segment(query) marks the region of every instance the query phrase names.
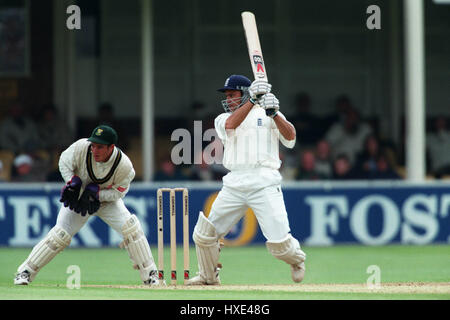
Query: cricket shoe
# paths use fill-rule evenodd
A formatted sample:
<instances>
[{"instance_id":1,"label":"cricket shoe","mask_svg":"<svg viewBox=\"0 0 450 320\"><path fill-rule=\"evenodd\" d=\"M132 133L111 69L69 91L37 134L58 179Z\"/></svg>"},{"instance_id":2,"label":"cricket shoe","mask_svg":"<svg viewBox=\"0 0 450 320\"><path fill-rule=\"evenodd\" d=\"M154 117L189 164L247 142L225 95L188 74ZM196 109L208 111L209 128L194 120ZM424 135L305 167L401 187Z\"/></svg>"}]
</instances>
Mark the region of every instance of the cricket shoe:
<instances>
[{"instance_id":1,"label":"cricket shoe","mask_svg":"<svg viewBox=\"0 0 450 320\"><path fill-rule=\"evenodd\" d=\"M185 284L188 286L203 285L219 285L221 284L219 275L217 273L217 275L214 281L205 280L207 279L199 273L196 274L198 275L194 277L188 280L187 280Z\"/></svg>"},{"instance_id":2,"label":"cricket shoe","mask_svg":"<svg viewBox=\"0 0 450 320\"><path fill-rule=\"evenodd\" d=\"M30 274L29 271L25 270L23 272L17 273L15 278L14 280L14 284L17 285L27 285L31 282L30 278Z\"/></svg>"},{"instance_id":3,"label":"cricket shoe","mask_svg":"<svg viewBox=\"0 0 450 320\"><path fill-rule=\"evenodd\" d=\"M165 280L160 280L158 275L158 271L156 270L151 270L149 276L150 276L149 279L144 281L145 286L146 285L153 286L166 286Z\"/></svg>"},{"instance_id":4,"label":"cricket shoe","mask_svg":"<svg viewBox=\"0 0 450 320\"><path fill-rule=\"evenodd\" d=\"M293 265L291 265L291 273L292 279L293 281L298 283L302 281L304 277L305 273L305 264L303 261L301 264Z\"/></svg>"}]
</instances>

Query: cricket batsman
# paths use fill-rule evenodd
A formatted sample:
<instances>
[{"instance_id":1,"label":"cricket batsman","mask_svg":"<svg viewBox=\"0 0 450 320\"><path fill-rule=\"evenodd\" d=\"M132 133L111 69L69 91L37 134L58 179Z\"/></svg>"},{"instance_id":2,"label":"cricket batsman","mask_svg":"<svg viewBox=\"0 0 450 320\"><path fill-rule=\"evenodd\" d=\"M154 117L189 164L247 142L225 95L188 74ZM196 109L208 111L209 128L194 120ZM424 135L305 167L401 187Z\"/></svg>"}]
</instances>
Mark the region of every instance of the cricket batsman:
<instances>
[{"instance_id":1,"label":"cricket batsman","mask_svg":"<svg viewBox=\"0 0 450 320\"><path fill-rule=\"evenodd\" d=\"M266 241L266 247L272 255L290 265L293 282L300 282L304 279L306 254L302 251L298 240L291 235L281 187L281 176L278 170L281 164L279 157L279 141L288 148L293 148L296 141L296 132L294 127L279 110L279 102L275 95L271 93L271 86L267 81L257 80L251 82L247 77L240 75L231 75L225 82L224 88L217 90L226 94L222 104L226 112L215 118L215 129L224 146L223 165L231 171L223 178L223 186L213 204L208 218L201 211L193 233L193 238L196 248L199 274L188 281L187 285L220 285L218 264L220 251L219 239L226 235L235 224L242 218L249 207L253 210Z\"/></svg>"},{"instance_id":2,"label":"cricket batsman","mask_svg":"<svg viewBox=\"0 0 450 320\"><path fill-rule=\"evenodd\" d=\"M155 286L159 285L158 274L149 244L137 217L129 212L122 199L126 194L135 175L134 169L130 160L120 149L116 147L118 136L114 129L106 125L101 125L94 129L90 137L78 140L66 149L61 155L59 162L59 169L66 184L62 189L60 201L63 203L58 214L56 224L49 232L32 250L28 257L18 268L13 284L20 285L27 285L32 282L40 270L69 245L73 236L81 229L91 216L98 216L124 238L120 246L126 249L144 284Z\"/></svg>"}]
</instances>

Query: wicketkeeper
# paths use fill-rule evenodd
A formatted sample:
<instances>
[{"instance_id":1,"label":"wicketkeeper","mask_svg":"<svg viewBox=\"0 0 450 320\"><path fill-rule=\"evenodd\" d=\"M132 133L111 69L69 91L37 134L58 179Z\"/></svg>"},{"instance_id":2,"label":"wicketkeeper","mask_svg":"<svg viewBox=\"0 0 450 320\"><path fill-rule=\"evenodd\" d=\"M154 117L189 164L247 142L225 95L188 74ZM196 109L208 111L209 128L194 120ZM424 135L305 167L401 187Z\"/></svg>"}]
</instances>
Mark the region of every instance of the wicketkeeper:
<instances>
[{"instance_id":1,"label":"wicketkeeper","mask_svg":"<svg viewBox=\"0 0 450 320\"><path fill-rule=\"evenodd\" d=\"M265 238L268 251L276 258L290 264L293 281L300 282L304 279L306 254L302 251L298 240L291 235L281 187L281 176L278 170L281 164L279 157L279 141L288 148L293 148L296 141L296 133L294 127L279 110L279 102L275 95L271 93L271 85L265 81L257 80L252 82L246 77L239 75L232 75L226 81L224 87L218 90L224 93L226 98L222 103L226 112L215 118L215 129L224 146L223 166L231 171L223 178L223 186L212 206L211 211L207 218L201 211L192 236L196 246L199 271L198 275L187 282L188 285L215 285L220 284L218 263L220 250L219 239L226 235L235 224L242 218L249 206L253 211Z\"/></svg>"},{"instance_id":2,"label":"wicketkeeper","mask_svg":"<svg viewBox=\"0 0 450 320\"><path fill-rule=\"evenodd\" d=\"M94 129L90 137L81 139L75 142L62 153L59 162L59 169L66 183L62 190L60 200L62 204L57 219L56 224L49 232L32 250L29 256L18 268L13 284L20 285L27 285L32 282L41 269L70 244L72 238L84 225L91 216L98 216L124 238L120 246L126 249L144 284L153 285L159 285L158 274L149 244L137 217L129 212L122 199L126 194L135 175L134 169L130 160L116 145L118 138L116 131L109 126L101 125Z\"/></svg>"}]
</instances>

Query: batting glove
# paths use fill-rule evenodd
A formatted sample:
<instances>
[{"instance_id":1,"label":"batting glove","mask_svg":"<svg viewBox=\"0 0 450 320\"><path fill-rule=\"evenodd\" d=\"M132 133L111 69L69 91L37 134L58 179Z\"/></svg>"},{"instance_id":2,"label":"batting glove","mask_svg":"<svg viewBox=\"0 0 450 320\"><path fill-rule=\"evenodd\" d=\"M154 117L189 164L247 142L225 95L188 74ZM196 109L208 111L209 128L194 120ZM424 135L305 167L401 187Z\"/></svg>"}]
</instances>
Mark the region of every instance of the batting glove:
<instances>
[{"instance_id":1,"label":"batting glove","mask_svg":"<svg viewBox=\"0 0 450 320\"><path fill-rule=\"evenodd\" d=\"M268 81L260 80L257 80L253 81L248 90L249 90L249 94L251 99L256 100L261 96L265 94L270 93L272 85L267 82Z\"/></svg>"},{"instance_id":2,"label":"batting glove","mask_svg":"<svg viewBox=\"0 0 450 320\"><path fill-rule=\"evenodd\" d=\"M279 101L274 94L270 93L268 93L264 95L259 99L259 104L265 111L267 116L274 118L277 114L280 107L279 106Z\"/></svg>"}]
</instances>

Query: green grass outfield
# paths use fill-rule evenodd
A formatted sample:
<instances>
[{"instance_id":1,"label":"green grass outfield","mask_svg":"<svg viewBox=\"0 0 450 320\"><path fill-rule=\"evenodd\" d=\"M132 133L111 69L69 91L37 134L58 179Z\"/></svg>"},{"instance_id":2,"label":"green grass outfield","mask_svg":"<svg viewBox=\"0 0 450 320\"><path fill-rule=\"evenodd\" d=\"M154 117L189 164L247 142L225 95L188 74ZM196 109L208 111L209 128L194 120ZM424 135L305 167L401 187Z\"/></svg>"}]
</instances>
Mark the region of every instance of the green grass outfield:
<instances>
[{"instance_id":1,"label":"green grass outfield","mask_svg":"<svg viewBox=\"0 0 450 320\"><path fill-rule=\"evenodd\" d=\"M220 261L223 265L221 273L222 286L186 287L182 285L182 249L178 248L178 285L165 288L150 288L141 284L138 272L133 270L127 252L118 248L90 249L69 248L62 252L40 272L33 283L28 286L13 286L13 278L16 270L30 252L30 248L0 248L0 300L42 299L73 300L79 299L164 300L263 300L338 299L353 300L377 299L390 300L423 299L450 300L450 245L435 245L433 246L392 246L372 247L358 246L302 247L307 254L305 280L300 284L294 284L290 278L290 269L288 265L272 257L264 246L226 247L222 250ZM81 272L81 289L67 289L66 284L69 274L65 272L70 265L78 265ZM371 275L367 273L367 268L372 265L379 267L381 281L380 288L371 289L366 286L367 280ZM191 247L190 255L191 263L191 277L197 270L195 248ZM169 251L166 245L166 275L170 275L169 264ZM154 258L157 254L156 247L152 247Z\"/></svg>"}]
</instances>

